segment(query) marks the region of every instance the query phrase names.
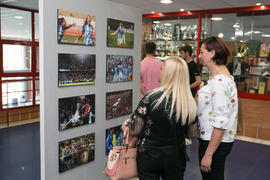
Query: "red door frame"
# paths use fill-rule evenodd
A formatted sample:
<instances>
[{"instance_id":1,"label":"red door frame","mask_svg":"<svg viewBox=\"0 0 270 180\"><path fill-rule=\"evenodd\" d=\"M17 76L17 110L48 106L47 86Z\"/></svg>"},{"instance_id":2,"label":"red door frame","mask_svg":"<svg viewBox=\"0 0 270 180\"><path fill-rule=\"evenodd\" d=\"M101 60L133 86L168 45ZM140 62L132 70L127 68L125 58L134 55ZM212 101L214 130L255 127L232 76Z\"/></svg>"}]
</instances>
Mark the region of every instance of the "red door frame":
<instances>
[{"instance_id":1,"label":"red door frame","mask_svg":"<svg viewBox=\"0 0 270 180\"><path fill-rule=\"evenodd\" d=\"M13 6L0 4L0 7L2 7L20 10L30 12L31 14L31 28L32 32L31 36L32 40L30 41L12 40L2 39L1 32L1 17L0 20L0 111L7 111L7 125L9 125L9 110L21 109L26 108L33 107L37 107L40 105L36 105L35 100L36 89L35 80L39 80L39 72L36 72L36 48L39 47L39 42L35 41L35 13L38 13L38 10L16 7ZM33 91L32 96L32 100L33 102L31 106L24 106L20 107L8 108L3 109L2 105L2 83L11 82L17 82L22 81L29 80L29 77L32 82L32 87ZM31 46L31 72L27 72L9 73L5 73L3 70L3 44L20 45ZM27 77L27 79L21 80L2 80L2 77Z\"/></svg>"}]
</instances>

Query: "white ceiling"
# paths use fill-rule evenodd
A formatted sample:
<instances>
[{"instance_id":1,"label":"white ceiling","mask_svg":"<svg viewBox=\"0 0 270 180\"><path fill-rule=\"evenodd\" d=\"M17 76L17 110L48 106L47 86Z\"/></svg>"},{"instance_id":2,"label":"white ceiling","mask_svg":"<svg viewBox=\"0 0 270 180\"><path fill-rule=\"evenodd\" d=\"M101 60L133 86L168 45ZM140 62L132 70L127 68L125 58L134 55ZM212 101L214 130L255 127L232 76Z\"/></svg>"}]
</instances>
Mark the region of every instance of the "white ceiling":
<instances>
[{"instance_id":1,"label":"white ceiling","mask_svg":"<svg viewBox=\"0 0 270 180\"><path fill-rule=\"evenodd\" d=\"M172 4L168 5L164 5L160 4L160 0L109 0L115 2L116 2L135 7L142 9L144 14L151 13L151 11L160 12L174 12L179 11L180 7L186 10L194 10L211 9L224 8L235 7L254 6L257 2L261 2L263 4L270 4L270 0L173 0L174 2ZM3 4L30 9L38 10L38 1L40 0L0 0L0 3ZM74 0L75 3L76 0Z\"/></svg>"},{"instance_id":2,"label":"white ceiling","mask_svg":"<svg viewBox=\"0 0 270 180\"><path fill-rule=\"evenodd\" d=\"M38 10L38 4L39 0L0 0L0 3L5 5L9 5L12 6L25 8L29 9Z\"/></svg>"},{"instance_id":3,"label":"white ceiling","mask_svg":"<svg viewBox=\"0 0 270 180\"><path fill-rule=\"evenodd\" d=\"M176 12L178 11L182 8L186 10L195 10L214 9L221 8L240 7L251 6L255 6L257 2L261 2L263 4L270 4L270 0L173 0L173 3L168 5L164 5L160 4L160 0L112 0L110 1L116 2L135 7L142 9L144 14L147 14L152 12L150 11L159 12Z\"/></svg>"}]
</instances>

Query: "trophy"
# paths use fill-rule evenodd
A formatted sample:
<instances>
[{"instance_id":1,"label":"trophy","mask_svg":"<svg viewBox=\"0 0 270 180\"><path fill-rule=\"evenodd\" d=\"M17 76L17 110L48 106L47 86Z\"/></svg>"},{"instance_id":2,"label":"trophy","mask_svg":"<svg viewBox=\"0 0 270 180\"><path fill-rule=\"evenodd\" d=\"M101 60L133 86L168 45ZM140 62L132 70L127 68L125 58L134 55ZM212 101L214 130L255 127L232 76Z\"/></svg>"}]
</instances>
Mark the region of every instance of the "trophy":
<instances>
[{"instance_id":1,"label":"trophy","mask_svg":"<svg viewBox=\"0 0 270 180\"><path fill-rule=\"evenodd\" d=\"M180 24L177 24L175 30L176 36L176 40L179 41L180 39Z\"/></svg>"},{"instance_id":2,"label":"trophy","mask_svg":"<svg viewBox=\"0 0 270 180\"><path fill-rule=\"evenodd\" d=\"M181 26L181 31L183 34L183 35L182 39L185 40L187 39L187 35L186 28L188 27L184 26Z\"/></svg>"},{"instance_id":3,"label":"trophy","mask_svg":"<svg viewBox=\"0 0 270 180\"><path fill-rule=\"evenodd\" d=\"M152 25L153 33L153 38L152 36L153 40L156 39L157 39L157 34L159 27L159 25L158 24L154 24Z\"/></svg>"},{"instance_id":4,"label":"trophy","mask_svg":"<svg viewBox=\"0 0 270 180\"><path fill-rule=\"evenodd\" d=\"M197 40L198 36L197 32L198 34L197 29L197 25L194 25L193 27L194 37L193 35L193 40Z\"/></svg>"}]
</instances>

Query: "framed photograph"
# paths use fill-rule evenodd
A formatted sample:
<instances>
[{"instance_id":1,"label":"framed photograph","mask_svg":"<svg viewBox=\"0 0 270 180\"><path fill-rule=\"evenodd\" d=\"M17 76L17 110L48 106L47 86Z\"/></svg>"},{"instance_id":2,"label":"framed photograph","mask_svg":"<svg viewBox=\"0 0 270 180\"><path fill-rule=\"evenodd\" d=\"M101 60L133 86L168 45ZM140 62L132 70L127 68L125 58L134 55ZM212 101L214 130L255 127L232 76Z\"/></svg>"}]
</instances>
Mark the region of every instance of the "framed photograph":
<instances>
[{"instance_id":1,"label":"framed photograph","mask_svg":"<svg viewBox=\"0 0 270 180\"><path fill-rule=\"evenodd\" d=\"M96 37L95 32L96 17L93 15L74 12L71 11L58 9L57 40L58 44L72 44L90 46L95 46Z\"/></svg>"},{"instance_id":2,"label":"framed photograph","mask_svg":"<svg viewBox=\"0 0 270 180\"><path fill-rule=\"evenodd\" d=\"M94 160L95 156L95 133L90 133L92 134L89 134L74 138L66 140L59 142L59 173L61 173L68 170L76 167L90 162Z\"/></svg>"},{"instance_id":3,"label":"framed photograph","mask_svg":"<svg viewBox=\"0 0 270 180\"><path fill-rule=\"evenodd\" d=\"M105 152L106 156L108 156L110 151L111 150L112 150L114 146L118 146L122 145L123 137L122 129L121 128L121 124L120 126L112 127L113 128L106 129L106 134L105 138L106 136L105 145Z\"/></svg>"},{"instance_id":4,"label":"framed photograph","mask_svg":"<svg viewBox=\"0 0 270 180\"><path fill-rule=\"evenodd\" d=\"M69 86L86 85L90 85L95 84L96 70L95 72L96 60L96 55L90 54L58 54L58 86L61 87Z\"/></svg>"},{"instance_id":5,"label":"framed photograph","mask_svg":"<svg viewBox=\"0 0 270 180\"><path fill-rule=\"evenodd\" d=\"M128 48L133 48L134 46L134 23L124 21L108 18L107 21L107 46L109 47Z\"/></svg>"},{"instance_id":6,"label":"framed photograph","mask_svg":"<svg viewBox=\"0 0 270 180\"><path fill-rule=\"evenodd\" d=\"M106 58L106 82L108 83L119 82L123 82L132 81L133 75L133 58L132 56L116 55L107 55Z\"/></svg>"},{"instance_id":7,"label":"framed photograph","mask_svg":"<svg viewBox=\"0 0 270 180\"><path fill-rule=\"evenodd\" d=\"M132 90L123 90L125 91L120 91L110 92L106 93L106 120L112 119L118 117L130 114L132 113Z\"/></svg>"},{"instance_id":8,"label":"framed photograph","mask_svg":"<svg viewBox=\"0 0 270 180\"><path fill-rule=\"evenodd\" d=\"M60 131L80 126L94 123L95 121L95 95L93 94L91 95L79 96L64 98L60 98L59 101L59 131Z\"/></svg>"},{"instance_id":9,"label":"framed photograph","mask_svg":"<svg viewBox=\"0 0 270 180\"><path fill-rule=\"evenodd\" d=\"M260 46L260 50L259 55L261 57L268 57L270 50L270 42L262 42Z\"/></svg>"}]
</instances>

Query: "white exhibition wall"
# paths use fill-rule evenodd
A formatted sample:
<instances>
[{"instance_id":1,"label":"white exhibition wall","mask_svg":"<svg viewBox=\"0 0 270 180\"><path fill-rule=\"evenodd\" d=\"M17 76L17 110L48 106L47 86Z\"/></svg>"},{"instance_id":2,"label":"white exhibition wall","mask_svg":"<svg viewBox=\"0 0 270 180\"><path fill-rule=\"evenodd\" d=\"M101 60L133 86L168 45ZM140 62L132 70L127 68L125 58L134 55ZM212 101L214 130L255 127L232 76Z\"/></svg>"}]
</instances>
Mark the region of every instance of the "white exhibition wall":
<instances>
[{"instance_id":1,"label":"white exhibition wall","mask_svg":"<svg viewBox=\"0 0 270 180\"><path fill-rule=\"evenodd\" d=\"M140 63L141 53L141 27L142 21L141 10L112 2L108 0L39 0L39 6L40 28L40 87L41 97L40 111L41 160L41 180L72 180L76 179L85 180L97 180L108 179L102 173L105 163L105 129L119 125L130 116L124 116L106 121L105 112L105 104L106 92L122 90L133 89L133 110L135 109L139 100ZM75 45L57 44L57 9L70 10L70 11L94 15L96 16L96 46L92 47ZM87 54L96 54L96 85L91 85L58 88L58 53ZM84 95L95 94L95 111L96 119L94 124L81 126L63 131L58 130L58 98ZM95 132L95 159L91 162L69 170L62 173L58 173L58 142L87 134ZM106 32L107 17L135 23L134 49L114 48L108 48L106 45ZM106 83L106 54L123 55L130 55L134 57L133 78L132 82L112 83Z\"/></svg>"}]
</instances>

